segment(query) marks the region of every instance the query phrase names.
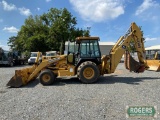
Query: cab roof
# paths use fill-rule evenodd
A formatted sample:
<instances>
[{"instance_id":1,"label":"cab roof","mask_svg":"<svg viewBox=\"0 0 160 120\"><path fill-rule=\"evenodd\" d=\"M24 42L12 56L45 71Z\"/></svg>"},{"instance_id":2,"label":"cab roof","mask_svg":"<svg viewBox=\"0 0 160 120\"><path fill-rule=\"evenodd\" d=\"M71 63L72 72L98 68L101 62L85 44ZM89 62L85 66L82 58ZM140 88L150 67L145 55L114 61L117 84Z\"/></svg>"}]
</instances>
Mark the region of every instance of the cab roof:
<instances>
[{"instance_id":1,"label":"cab roof","mask_svg":"<svg viewBox=\"0 0 160 120\"><path fill-rule=\"evenodd\" d=\"M76 39L77 41L86 40L100 40L100 38L98 37L77 37Z\"/></svg>"}]
</instances>

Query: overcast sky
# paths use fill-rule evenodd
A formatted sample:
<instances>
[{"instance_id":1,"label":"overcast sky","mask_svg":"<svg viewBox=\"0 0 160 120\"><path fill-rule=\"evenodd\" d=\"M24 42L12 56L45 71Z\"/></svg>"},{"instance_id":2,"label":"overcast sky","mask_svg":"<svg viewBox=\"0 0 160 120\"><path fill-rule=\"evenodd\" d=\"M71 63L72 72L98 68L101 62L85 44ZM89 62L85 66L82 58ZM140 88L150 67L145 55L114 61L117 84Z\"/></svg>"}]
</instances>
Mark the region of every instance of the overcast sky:
<instances>
[{"instance_id":1,"label":"overcast sky","mask_svg":"<svg viewBox=\"0 0 160 120\"><path fill-rule=\"evenodd\" d=\"M145 41L145 46L150 46L160 44L160 0L0 0L0 46L4 48L4 49L8 49L7 44L8 39L12 36L16 36L20 28L24 24L24 20L30 15L40 15L47 12L50 8L54 7L59 9L60 8L67 8L71 13L71 14L77 18L77 27L85 29L89 27L91 32L91 36L99 36L102 42L116 42L120 36L123 36L129 27L131 22L136 22L138 26L142 26L142 28L146 42Z\"/></svg>"}]
</instances>

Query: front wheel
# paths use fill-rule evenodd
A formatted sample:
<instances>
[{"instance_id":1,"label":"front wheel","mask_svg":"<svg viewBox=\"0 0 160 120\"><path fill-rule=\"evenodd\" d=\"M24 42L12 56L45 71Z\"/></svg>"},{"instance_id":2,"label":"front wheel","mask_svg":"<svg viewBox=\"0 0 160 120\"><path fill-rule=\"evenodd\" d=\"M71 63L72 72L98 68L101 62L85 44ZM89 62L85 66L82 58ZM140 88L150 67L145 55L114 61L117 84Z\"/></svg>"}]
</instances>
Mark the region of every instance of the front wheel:
<instances>
[{"instance_id":1,"label":"front wheel","mask_svg":"<svg viewBox=\"0 0 160 120\"><path fill-rule=\"evenodd\" d=\"M78 68L77 74L79 79L84 83L92 83L96 82L99 76L100 76L100 72L96 64L90 61L85 61L87 62L82 63Z\"/></svg>"},{"instance_id":2,"label":"front wheel","mask_svg":"<svg viewBox=\"0 0 160 120\"><path fill-rule=\"evenodd\" d=\"M42 71L39 76L39 80L41 84L47 86L45 85L49 85L53 84L54 80L55 81L56 76L55 75L51 70L47 69L43 71Z\"/></svg>"}]
</instances>

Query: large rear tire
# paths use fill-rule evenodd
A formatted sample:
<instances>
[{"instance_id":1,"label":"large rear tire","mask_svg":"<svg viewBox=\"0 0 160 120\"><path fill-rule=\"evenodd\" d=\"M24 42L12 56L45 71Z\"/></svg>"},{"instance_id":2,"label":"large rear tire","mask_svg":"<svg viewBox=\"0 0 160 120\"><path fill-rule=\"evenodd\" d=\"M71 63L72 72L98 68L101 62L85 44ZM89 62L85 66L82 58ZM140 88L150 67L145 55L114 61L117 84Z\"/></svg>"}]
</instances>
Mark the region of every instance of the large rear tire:
<instances>
[{"instance_id":1,"label":"large rear tire","mask_svg":"<svg viewBox=\"0 0 160 120\"><path fill-rule=\"evenodd\" d=\"M42 71L39 76L39 80L41 84L45 86L48 85L52 85L54 83L56 76L55 75L51 70L47 69L43 71Z\"/></svg>"},{"instance_id":2,"label":"large rear tire","mask_svg":"<svg viewBox=\"0 0 160 120\"><path fill-rule=\"evenodd\" d=\"M77 75L81 82L91 84L89 83L93 83L96 82L100 75L100 72L96 64L90 61L87 61L83 63L78 67L77 74Z\"/></svg>"}]
</instances>

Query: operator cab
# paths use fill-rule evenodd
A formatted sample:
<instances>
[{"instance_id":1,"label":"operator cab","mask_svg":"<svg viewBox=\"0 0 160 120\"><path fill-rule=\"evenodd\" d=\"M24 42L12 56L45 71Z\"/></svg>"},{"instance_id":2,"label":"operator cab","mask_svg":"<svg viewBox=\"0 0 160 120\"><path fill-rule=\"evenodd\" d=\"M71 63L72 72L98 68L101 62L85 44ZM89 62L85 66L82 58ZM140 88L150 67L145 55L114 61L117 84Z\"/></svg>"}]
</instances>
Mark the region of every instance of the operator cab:
<instances>
[{"instance_id":1,"label":"operator cab","mask_svg":"<svg viewBox=\"0 0 160 120\"><path fill-rule=\"evenodd\" d=\"M101 54L99 46L99 37L80 37L76 38L75 42L71 42L71 40L68 44L68 55L67 62L75 65L79 65L81 63L85 61L92 61L96 63L96 64L100 64L101 62Z\"/></svg>"}]
</instances>

